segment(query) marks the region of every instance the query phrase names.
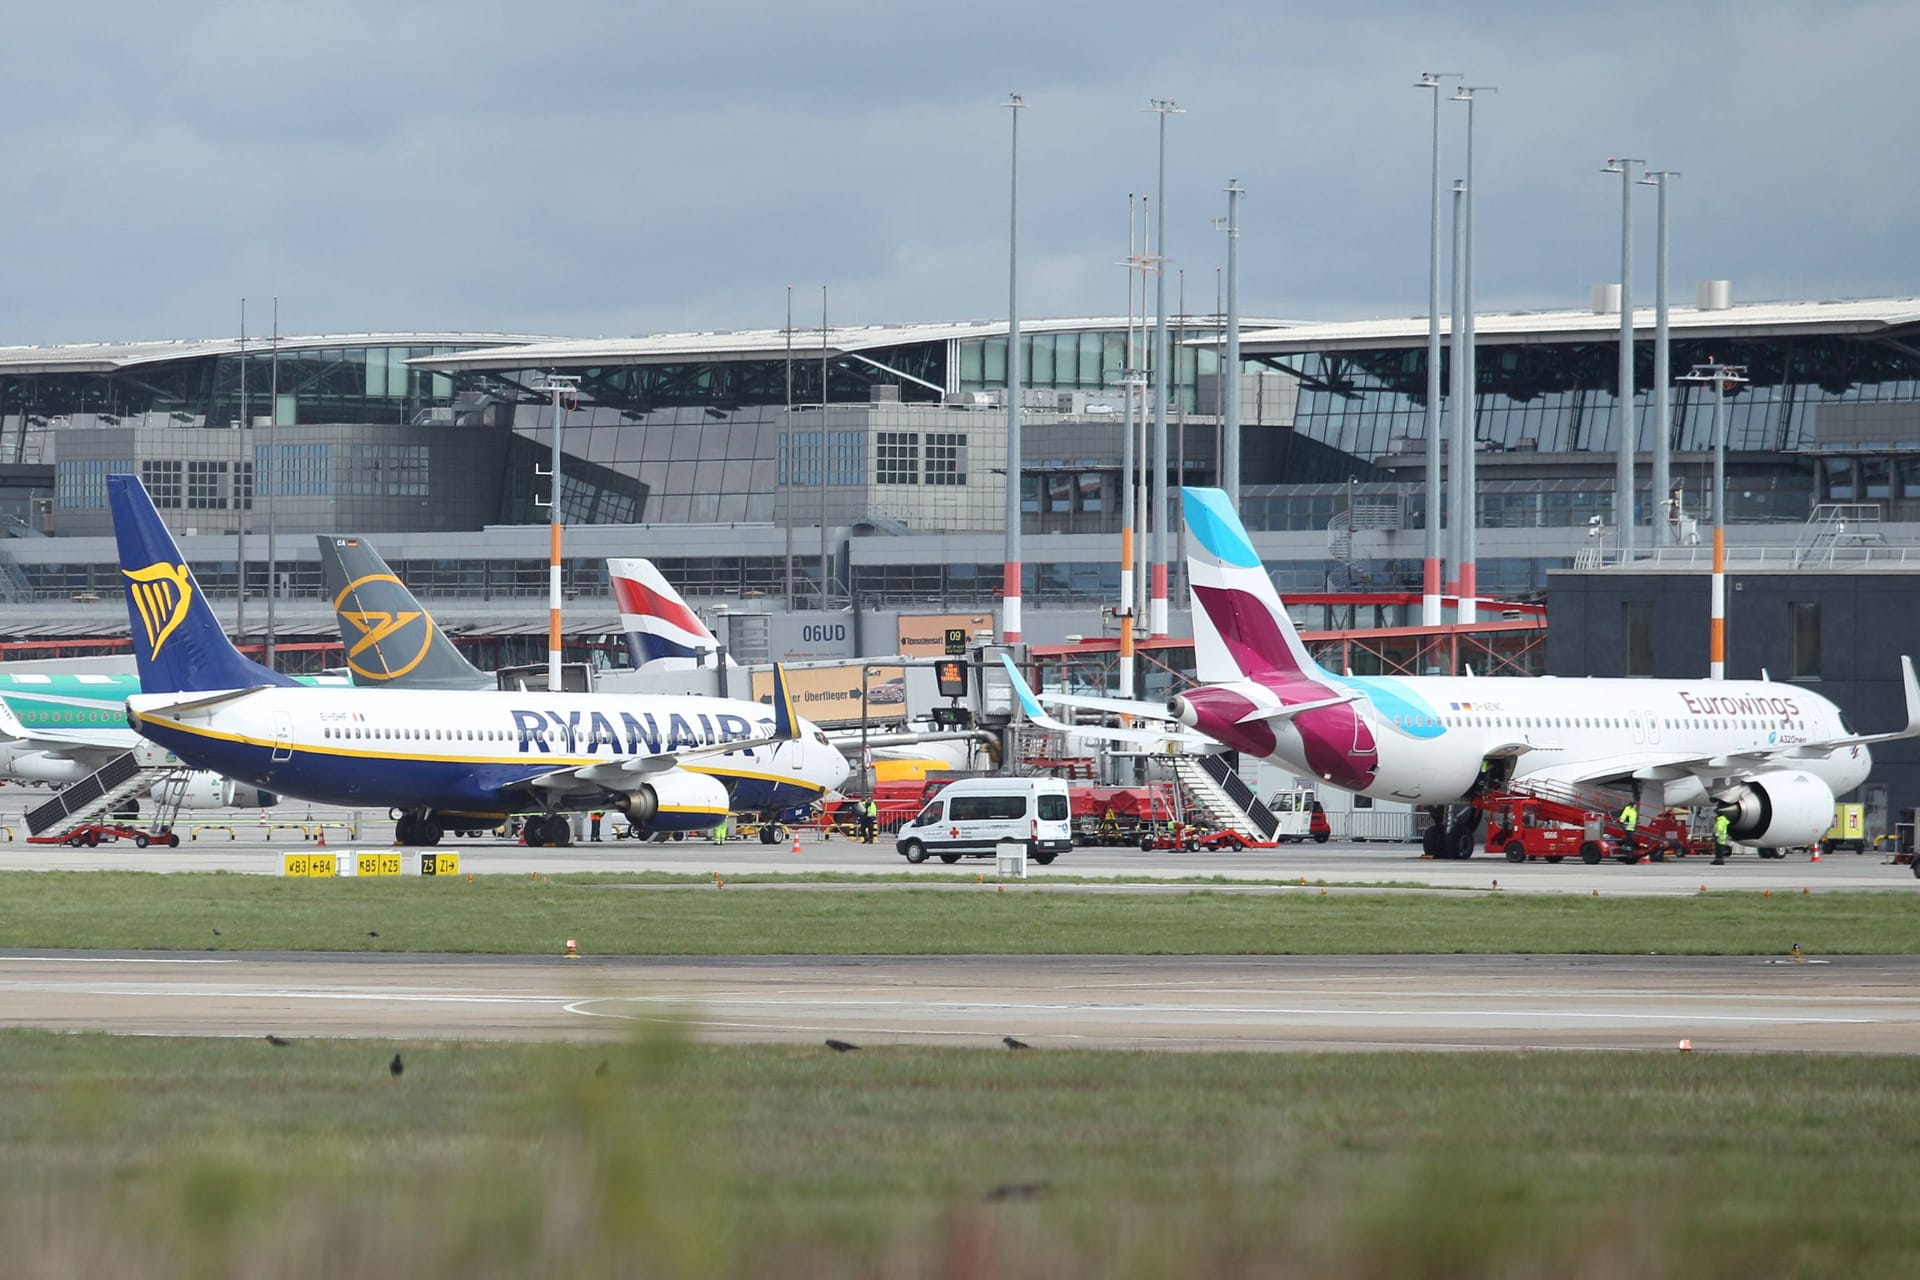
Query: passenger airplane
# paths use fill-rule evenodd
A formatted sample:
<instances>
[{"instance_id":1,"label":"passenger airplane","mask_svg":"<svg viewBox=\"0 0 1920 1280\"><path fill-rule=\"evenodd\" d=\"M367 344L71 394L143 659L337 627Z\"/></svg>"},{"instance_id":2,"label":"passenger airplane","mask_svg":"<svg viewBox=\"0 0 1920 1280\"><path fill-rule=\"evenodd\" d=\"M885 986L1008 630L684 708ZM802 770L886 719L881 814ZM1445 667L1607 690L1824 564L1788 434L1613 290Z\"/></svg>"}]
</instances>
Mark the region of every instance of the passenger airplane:
<instances>
[{"instance_id":1,"label":"passenger airplane","mask_svg":"<svg viewBox=\"0 0 1920 1280\"><path fill-rule=\"evenodd\" d=\"M112 673L0 672L0 776L18 780L67 785L81 780L142 743L140 736L126 726L126 700L141 689L136 675ZM159 804L190 809L271 807L279 801L276 795L200 770L181 777L163 778L153 790ZM331 677L309 677L304 682L331 686L347 682Z\"/></svg>"},{"instance_id":2,"label":"passenger airplane","mask_svg":"<svg viewBox=\"0 0 1920 1280\"><path fill-rule=\"evenodd\" d=\"M1183 492L1199 686L1162 704L1098 700L1103 708L1177 723L1237 750L1360 794L1435 807L1426 850L1439 856L1467 856L1477 816L1445 828L1439 808L1471 797L1487 760L1493 784L1522 780L1623 787L1661 806L1714 806L1729 817L1734 841L1762 847L1807 846L1831 826L1835 797L1860 785L1870 773L1870 744L1920 735L1920 692L1910 657L1900 660L1908 723L1897 732L1856 734L1833 703L1803 686L1765 681L1523 677L1354 677L1327 672L1309 656L1224 491L1187 487ZM1029 717L1051 722L1015 670L1015 685ZM1059 706L1087 702L1065 695L1040 695Z\"/></svg>"},{"instance_id":3,"label":"passenger airplane","mask_svg":"<svg viewBox=\"0 0 1920 1280\"><path fill-rule=\"evenodd\" d=\"M116 474L107 480L144 693L128 698L128 718L137 731L198 767L310 801L399 809L396 835L403 844L435 844L451 820L498 817L528 808L546 811L529 825L529 842L558 846L571 838L566 812L617 807L641 830L704 830L735 810L767 811L811 803L848 777L848 763L817 729L794 714L781 669L775 668L773 706L717 698L401 689L310 689L244 658L227 641L137 477Z\"/></svg>"},{"instance_id":4,"label":"passenger airplane","mask_svg":"<svg viewBox=\"0 0 1920 1280\"><path fill-rule=\"evenodd\" d=\"M632 664L637 669L665 670L737 665L732 657L722 653L717 639L679 595L651 561L643 558L608 558L607 563L612 591L620 616Z\"/></svg>"}]
</instances>

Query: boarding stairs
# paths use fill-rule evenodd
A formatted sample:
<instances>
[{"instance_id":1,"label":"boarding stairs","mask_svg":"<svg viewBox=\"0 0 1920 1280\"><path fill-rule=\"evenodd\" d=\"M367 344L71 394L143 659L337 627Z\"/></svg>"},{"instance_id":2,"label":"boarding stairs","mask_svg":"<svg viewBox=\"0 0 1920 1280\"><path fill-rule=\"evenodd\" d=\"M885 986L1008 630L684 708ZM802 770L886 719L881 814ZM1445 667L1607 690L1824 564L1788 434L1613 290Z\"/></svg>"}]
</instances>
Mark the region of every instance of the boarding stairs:
<instances>
[{"instance_id":1,"label":"boarding stairs","mask_svg":"<svg viewBox=\"0 0 1920 1280\"><path fill-rule=\"evenodd\" d=\"M39 836L53 828L64 829L93 821L118 810L129 800L147 794L156 782L169 774L183 772L177 762L169 763L164 753L147 747L123 753L86 777L64 787L50 799L24 814L30 836Z\"/></svg>"},{"instance_id":2,"label":"boarding stairs","mask_svg":"<svg viewBox=\"0 0 1920 1280\"><path fill-rule=\"evenodd\" d=\"M1793 564L1796 569L1815 563L1831 563L1840 547L1857 547L1873 544L1884 544L1886 540L1882 527L1882 510L1878 504L1823 503L1816 505L1796 543Z\"/></svg>"},{"instance_id":3,"label":"boarding stairs","mask_svg":"<svg viewBox=\"0 0 1920 1280\"><path fill-rule=\"evenodd\" d=\"M1280 821L1238 775L1220 754L1168 756L1174 775L1190 799L1191 806L1217 828L1234 831L1251 842L1272 843Z\"/></svg>"}]
</instances>

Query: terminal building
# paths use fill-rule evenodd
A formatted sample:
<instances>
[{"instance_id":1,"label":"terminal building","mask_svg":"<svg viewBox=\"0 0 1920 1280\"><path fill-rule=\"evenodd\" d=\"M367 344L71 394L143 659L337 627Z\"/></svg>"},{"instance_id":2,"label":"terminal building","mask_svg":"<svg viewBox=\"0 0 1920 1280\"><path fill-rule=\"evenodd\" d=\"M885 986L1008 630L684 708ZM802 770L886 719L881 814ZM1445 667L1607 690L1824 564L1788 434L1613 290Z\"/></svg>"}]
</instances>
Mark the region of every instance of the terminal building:
<instances>
[{"instance_id":1,"label":"terminal building","mask_svg":"<svg viewBox=\"0 0 1920 1280\"><path fill-rule=\"evenodd\" d=\"M1016 467L1006 458L1006 322L768 330L583 340L522 334L400 333L0 349L0 654L46 653L126 635L103 477L137 472L171 520L210 595L258 629L271 581L287 651L331 638L312 534L360 532L493 664L537 659L544 649L547 463L556 421L551 376L574 380L562 404L568 597L576 657L614 649L604 556L650 555L742 657L841 658L893 650L899 615L947 611L990 620L1000 596L1006 483L1021 486L1029 640L1044 645L1113 635L1130 370L1145 342L1122 318L1023 320L1023 450ZM1741 588L1774 601L1751 625L1800 648L1776 654L1734 646L1729 675L1859 681L1860 709L1899 705L1895 677L1859 622L1909 616L1906 577L1873 568L1920 557L1920 298L1731 305L1717 286L1671 314L1671 370L1714 360L1746 371L1727 401L1728 540L1734 565L1777 575ZM1703 604L1713 399L1699 383L1671 387L1674 495L1645 493L1653 420L1653 312L1635 312L1635 404L1617 404L1618 315L1600 308L1478 317L1474 405L1480 586L1485 597L1551 602L1556 625L1541 661L1560 674L1690 674L1704 669ZM1327 324L1242 323L1240 510L1283 593L1354 593L1381 630L1416 623L1424 541L1426 317ZM1215 484L1223 445L1220 316L1176 320L1169 480ZM1636 521L1650 525L1630 566L1610 559L1617 432L1632 429L1642 462ZM1850 575L1786 630L1772 614L1808 602L1813 567ZM1177 501L1172 531L1175 605L1181 601ZM1826 669L1804 675L1810 633ZM1744 635L1739 593L1728 614Z\"/></svg>"}]
</instances>

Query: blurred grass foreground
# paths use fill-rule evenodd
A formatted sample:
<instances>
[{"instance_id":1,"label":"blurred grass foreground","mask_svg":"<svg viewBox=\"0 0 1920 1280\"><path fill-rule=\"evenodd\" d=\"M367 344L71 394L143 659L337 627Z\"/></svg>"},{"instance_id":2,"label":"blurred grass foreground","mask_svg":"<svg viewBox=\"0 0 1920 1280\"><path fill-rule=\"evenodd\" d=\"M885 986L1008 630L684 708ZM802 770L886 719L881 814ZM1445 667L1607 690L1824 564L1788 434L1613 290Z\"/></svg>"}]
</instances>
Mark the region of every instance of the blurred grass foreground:
<instances>
[{"instance_id":1,"label":"blurred grass foreground","mask_svg":"<svg viewBox=\"0 0 1920 1280\"><path fill-rule=\"evenodd\" d=\"M930 1277L1914 1275L1920 1266L1920 1069L1899 1058L1605 1054L1184 1054L693 1045L669 1030L623 1046L166 1039L0 1032L0 1230L6 1275L163 1277L878 1276Z\"/></svg>"}]
</instances>

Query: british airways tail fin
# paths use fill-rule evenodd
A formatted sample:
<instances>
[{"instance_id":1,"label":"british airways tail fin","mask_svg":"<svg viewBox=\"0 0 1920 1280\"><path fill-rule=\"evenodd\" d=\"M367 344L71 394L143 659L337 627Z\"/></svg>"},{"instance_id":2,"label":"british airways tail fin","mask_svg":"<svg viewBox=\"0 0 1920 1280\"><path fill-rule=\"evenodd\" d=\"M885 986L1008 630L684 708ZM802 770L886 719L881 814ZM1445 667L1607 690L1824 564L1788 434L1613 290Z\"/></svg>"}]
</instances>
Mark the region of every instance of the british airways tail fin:
<instances>
[{"instance_id":1,"label":"british airways tail fin","mask_svg":"<svg viewBox=\"0 0 1920 1280\"><path fill-rule=\"evenodd\" d=\"M608 558L611 585L632 662L636 668L656 664L677 667L736 666L732 658L721 655L718 640L648 559L640 558Z\"/></svg>"},{"instance_id":2,"label":"british airways tail fin","mask_svg":"<svg viewBox=\"0 0 1920 1280\"><path fill-rule=\"evenodd\" d=\"M1187 487L1181 492L1188 535L1188 568L1193 600L1197 679L1203 683L1223 683L1244 677L1314 675L1324 674L1308 654L1226 493L1220 489Z\"/></svg>"},{"instance_id":3,"label":"british airways tail fin","mask_svg":"<svg viewBox=\"0 0 1920 1280\"><path fill-rule=\"evenodd\" d=\"M435 689L495 689L497 680L468 663L370 543L362 537L318 535L326 592L332 603L345 652L345 659L356 685Z\"/></svg>"},{"instance_id":4,"label":"british airways tail fin","mask_svg":"<svg viewBox=\"0 0 1920 1280\"><path fill-rule=\"evenodd\" d=\"M190 692L243 689L267 685L294 685L298 682L245 658L230 643L138 477L131 475L108 475L107 484L131 626L131 637L144 693Z\"/></svg>"}]
</instances>

